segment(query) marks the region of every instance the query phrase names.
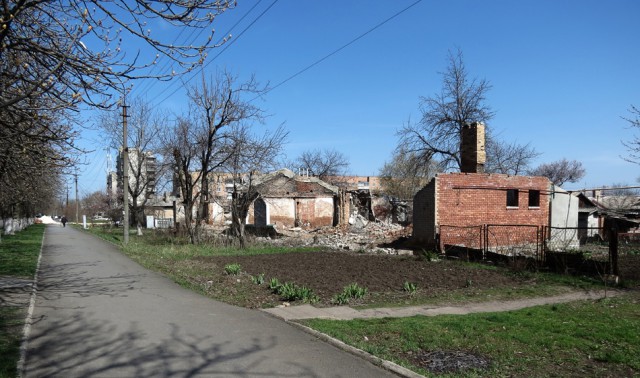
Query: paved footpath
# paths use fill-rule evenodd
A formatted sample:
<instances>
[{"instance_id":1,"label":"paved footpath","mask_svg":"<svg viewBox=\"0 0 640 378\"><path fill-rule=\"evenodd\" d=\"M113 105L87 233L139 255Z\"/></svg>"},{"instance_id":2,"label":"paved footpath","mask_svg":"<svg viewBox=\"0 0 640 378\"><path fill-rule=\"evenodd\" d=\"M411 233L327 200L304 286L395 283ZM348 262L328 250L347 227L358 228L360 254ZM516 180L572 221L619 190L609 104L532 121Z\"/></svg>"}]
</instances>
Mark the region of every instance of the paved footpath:
<instances>
[{"instance_id":1,"label":"paved footpath","mask_svg":"<svg viewBox=\"0 0 640 378\"><path fill-rule=\"evenodd\" d=\"M181 288L166 278L143 268L118 252L114 246L78 230L51 225L47 227L38 282L38 292L27 344L23 377L189 377L196 376L219 377L389 377L395 375L351 354L347 353L263 312L226 305Z\"/></svg>"}]
</instances>

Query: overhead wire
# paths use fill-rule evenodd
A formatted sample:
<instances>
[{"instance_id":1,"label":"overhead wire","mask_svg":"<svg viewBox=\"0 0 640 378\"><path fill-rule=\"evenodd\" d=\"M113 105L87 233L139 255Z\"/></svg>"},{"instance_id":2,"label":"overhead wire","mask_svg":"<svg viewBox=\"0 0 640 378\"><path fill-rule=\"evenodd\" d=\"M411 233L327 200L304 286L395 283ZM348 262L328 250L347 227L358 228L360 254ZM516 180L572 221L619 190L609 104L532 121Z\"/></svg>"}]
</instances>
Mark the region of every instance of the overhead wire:
<instances>
[{"instance_id":1,"label":"overhead wire","mask_svg":"<svg viewBox=\"0 0 640 378\"><path fill-rule=\"evenodd\" d=\"M387 18L353 39L340 47L295 73L276 85L267 89L261 95L254 98L250 101L253 101L283 85L293 79L302 74L343 50L395 18L407 11L422 1L423 0L418 0Z\"/></svg>"},{"instance_id":2,"label":"overhead wire","mask_svg":"<svg viewBox=\"0 0 640 378\"><path fill-rule=\"evenodd\" d=\"M226 36L230 35L237 25L243 21L263 0L258 0L239 20L235 22L227 32L220 38L216 44L222 43L226 37ZM197 29L193 28L190 33L185 39L185 45L190 45L201 36L205 29L203 27L195 37L194 35ZM158 80L155 81L149 80L142 85L138 91L143 93L149 90L158 83ZM162 72L174 61L166 60L163 66L159 71ZM177 38L185 31L184 27L179 34L175 41L177 42Z\"/></svg>"},{"instance_id":3,"label":"overhead wire","mask_svg":"<svg viewBox=\"0 0 640 378\"><path fill-rule=\"evenodd\" d=\"M206 68L222 54L230 47L236 43L247 31L271 9L279 0L275 0L264 10L246 27L239 33L237 37L231 39L229 42L225 43L218 53L205 64L201 68L198 72L195 73L185 80L180 80L184 87L188 83ZM183 87L178 87L161 100L154 104L158 105L162 103L171 97ZM153 98L152 103L162 95L162 92L161 92Z\"/></svg>"}]
</instances>

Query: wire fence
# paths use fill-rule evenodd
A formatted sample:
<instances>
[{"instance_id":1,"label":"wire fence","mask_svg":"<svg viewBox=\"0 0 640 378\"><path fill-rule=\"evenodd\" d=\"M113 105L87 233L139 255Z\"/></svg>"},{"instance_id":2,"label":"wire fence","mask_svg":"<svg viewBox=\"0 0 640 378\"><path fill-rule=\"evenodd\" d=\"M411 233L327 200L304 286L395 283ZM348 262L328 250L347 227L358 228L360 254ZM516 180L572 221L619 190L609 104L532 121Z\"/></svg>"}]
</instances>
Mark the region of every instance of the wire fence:
<instances>
[{"instance_id":1,"label":"wire fence","mask_svg":"<svg viewBox=\"0 0 640 378\"><path fill-rule=\"evenodd\" d=\"M442 253L469 260L496 260L512 264L517 261L528 266L532 265L538 268L544 268L567 273L582 273L596 275L620 275L627 279L640 280L640 233L618 233L614 230L599 228L565 228L530 225L489 225L467 226L440 225L438 236L438 245Z\"/></svg>"}]
</instances>

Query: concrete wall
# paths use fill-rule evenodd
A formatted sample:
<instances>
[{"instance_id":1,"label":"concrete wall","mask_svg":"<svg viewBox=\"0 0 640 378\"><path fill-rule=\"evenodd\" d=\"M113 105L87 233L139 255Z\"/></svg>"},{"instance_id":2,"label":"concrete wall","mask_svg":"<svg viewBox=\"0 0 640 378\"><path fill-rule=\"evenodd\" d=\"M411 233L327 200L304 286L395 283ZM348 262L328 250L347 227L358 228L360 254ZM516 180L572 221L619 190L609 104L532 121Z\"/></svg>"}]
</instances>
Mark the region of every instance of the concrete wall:
<instances>
[{"instance_id":1,"label":"concrete wall","mask_svg":"<svg viewBox=\"0 0 640 378\"><path fill-rule=\"evenodd\" d=\"M578 221L579 199L559 187L552 185L551 202L550 225L552 227L548 242L548 246L553 250L563 251L567 249L579 247L579 240L577 226L578 228ZM554 227L561 228L575 228L565 230L553 229Z\"/></svg>"}]
</instances>

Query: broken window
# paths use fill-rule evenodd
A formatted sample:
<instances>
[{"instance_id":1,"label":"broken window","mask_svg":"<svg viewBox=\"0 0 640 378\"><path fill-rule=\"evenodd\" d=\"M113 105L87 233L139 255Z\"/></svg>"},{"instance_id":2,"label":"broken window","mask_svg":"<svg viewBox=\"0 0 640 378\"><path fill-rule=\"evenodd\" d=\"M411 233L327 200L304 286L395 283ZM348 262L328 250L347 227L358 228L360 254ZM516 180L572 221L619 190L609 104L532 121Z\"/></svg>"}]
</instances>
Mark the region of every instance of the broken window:
<instances>
[{"instance_id":1,"label":"broken window","mask_svg":"<svg viewBox=\"0 0 640 378\"><path fill-rule=\"evenodd\" d=\"M529 190L529 199L528 206L531 207L539 207L540 205L540 191L538 190Z\"/></svg>"},{"instance_id":2,"label":"broken window","mask_svg":"<svg viewBox=\"0 0 640 378\"><path fill-rule=\"evenodd\" d=\"M507 207L518 207L518 189L508 189L507 192Z\"/></svg>"}]
</instances>

